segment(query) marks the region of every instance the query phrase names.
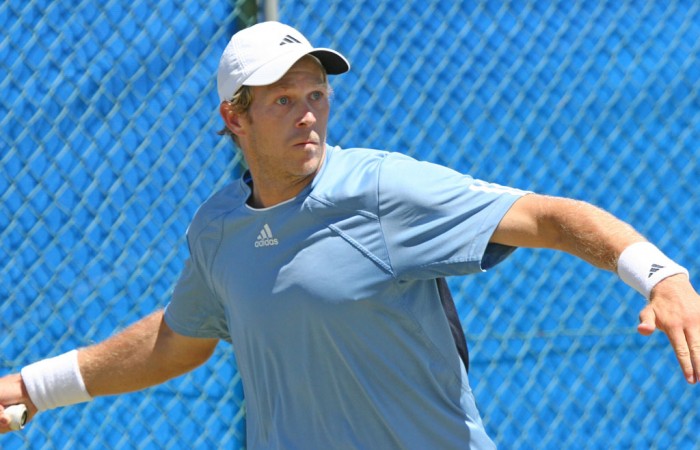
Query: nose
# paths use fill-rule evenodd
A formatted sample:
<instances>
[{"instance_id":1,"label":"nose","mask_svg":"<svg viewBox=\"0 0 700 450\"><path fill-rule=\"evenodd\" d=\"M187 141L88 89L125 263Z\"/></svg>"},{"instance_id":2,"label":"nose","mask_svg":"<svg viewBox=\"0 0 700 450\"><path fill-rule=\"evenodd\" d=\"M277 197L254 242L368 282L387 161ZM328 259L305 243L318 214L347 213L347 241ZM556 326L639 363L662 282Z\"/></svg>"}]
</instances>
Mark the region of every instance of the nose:
<instances>
[{"instance_id":1,"label":"nose","mask_svg":"<svg viewBox=\"0 0 700 450\"><path fill-rule=\"evenodd\" d=\"M304 108L301 116L297 122L297 127L303 128L304 127L308 127L314 125L316 122L316 117L312 109L308 105L304 105Z\"/></svg>"}]
</instances>

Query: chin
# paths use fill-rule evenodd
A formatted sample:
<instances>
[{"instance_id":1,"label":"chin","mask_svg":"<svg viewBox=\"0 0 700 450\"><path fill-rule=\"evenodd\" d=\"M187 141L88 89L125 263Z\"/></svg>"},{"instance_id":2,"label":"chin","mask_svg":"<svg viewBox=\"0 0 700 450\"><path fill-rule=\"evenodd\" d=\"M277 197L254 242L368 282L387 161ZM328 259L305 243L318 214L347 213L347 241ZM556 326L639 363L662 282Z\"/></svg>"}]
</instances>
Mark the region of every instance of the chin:
<instances>
[{"instance_id":1,"label":"chin","mask_svg":"<svg viewBox=\"0 0 700 450\"><path fill-rule=\"evenodd\" d=\"M305 161L299 169L299 175L304 177L308 176L313 175L318 172L322 164L323 160L323 155L315 155L314 157L309 159Z\"/></svg>"}]
</instances>

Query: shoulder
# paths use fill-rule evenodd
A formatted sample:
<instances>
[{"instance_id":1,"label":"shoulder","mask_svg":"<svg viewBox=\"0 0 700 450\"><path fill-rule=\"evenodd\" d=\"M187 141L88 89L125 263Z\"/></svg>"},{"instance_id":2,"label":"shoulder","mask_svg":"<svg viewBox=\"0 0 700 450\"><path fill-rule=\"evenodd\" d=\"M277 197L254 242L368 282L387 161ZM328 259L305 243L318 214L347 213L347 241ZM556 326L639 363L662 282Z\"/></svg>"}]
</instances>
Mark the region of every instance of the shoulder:
<instances>
[{"instance_id":1,"label":"shoulder","mask_svg":"<svg viewBox=\"0 0 700 450\"><path fill-rule=\"evenodd\" d=\"M342 149L338 147L329 147L327 150L326 159L319 175L314 179L310 196L314 199L319 201L337 204L338 202L351 203L353 199L362 202L363 197L371 198L376 189L378 177L382 163L390 153L386 151L362 148L354 148Z\"/></svg>"},{"instance_id":2,"label":"shoulder","mask_svg":"<svg viewBox=\"0 0 700 450\"><path fill-rule=\"evenodd\" d=\"M417 160L410 156L396 152L364 148L354 148L342 149L338 147L332 147L327 150L327 155L323 170L315 180L311 196L320 201L350 208L354 203L370 208L378 203L380 196L406 196L411 197L410 193L428 187L431 191L459 178L462 182L471 178L446 167L432 163Z\"/></svg>"},{"instance_id":3,"label":"shoulder","mask_svg":"<svg viewBox=\"0 0 700 450\"><path fill-rule=\"evenodd\" d=\"M212 234L219 235L218 229L220 229L222 220L225 216L238 209L244 206L248 194L243 187L244 183L242 179L238 179L216 192L205 201L201 205L196 212L187 231L188 241L196 240L203 234Z\"/></svg>"},{"instance_id":4,"label":"shoulder","mask_svg":"<svg viewBox=\"0 0 700 450\"><path fill-rule=\"evenodd\" d=\"M361 189L365 190L374 188L377 184L380 177L386 172L400 172L408 166L419 168L421 163L409 156L400 153L366 148L353 148L343 149L339 147L332 147L327 150L326 160L323 170L314 182L314 189L320 191L333 188L350 189Z\"/></svg>"},{"instance_id":5,"label":"shoulder","mask_svg":"<svg viewBox=\"0 0 700 450\"><path fill-rule=\"evenodd\" d=\"M349 148L345 149L337 147L329 147L327 151L327 168L330 173L339 174L346 173L362 172L376 168L382 161L393 153L388 151L366 148Z\"/></svg>"}]
</instances>

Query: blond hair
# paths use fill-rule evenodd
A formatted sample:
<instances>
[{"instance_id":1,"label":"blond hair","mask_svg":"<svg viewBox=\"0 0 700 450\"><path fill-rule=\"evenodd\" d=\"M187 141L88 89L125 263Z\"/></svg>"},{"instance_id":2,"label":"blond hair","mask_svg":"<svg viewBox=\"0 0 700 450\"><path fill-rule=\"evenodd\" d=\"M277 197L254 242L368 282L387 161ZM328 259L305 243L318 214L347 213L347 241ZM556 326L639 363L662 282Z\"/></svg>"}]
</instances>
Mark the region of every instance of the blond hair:
<instances>
[{"instance_id":1,"label":"blond hair","mask_svg":"<svg viewBox=\"0 0 700 450\"><path fill-rule=\"evenodd\" d=\"M237 113L247 113L253 101L253 92L250 86L243 85L228 101ZM231 136L235 143L238 144L237 138L228 127L224 126L225 127L217 132L218 135L227 135Z\"/></svg>"}]
</instances>

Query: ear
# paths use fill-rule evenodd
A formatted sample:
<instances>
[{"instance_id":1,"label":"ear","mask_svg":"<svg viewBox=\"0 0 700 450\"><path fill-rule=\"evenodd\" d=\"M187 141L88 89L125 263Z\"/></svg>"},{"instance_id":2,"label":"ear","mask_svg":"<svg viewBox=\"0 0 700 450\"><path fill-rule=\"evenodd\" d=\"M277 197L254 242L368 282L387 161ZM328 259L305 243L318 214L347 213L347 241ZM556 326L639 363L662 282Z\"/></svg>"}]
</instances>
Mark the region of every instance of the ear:
<instances>
[{"instance_id":1,"label":"ear","mask_svg":"<svg viewBox=\"0 0 700 450\"><path fill-rule=\"evenodd\" d=\"M226 101L221 102L219 112L227 128L233 133L238 136L245 135L245 121L243 117L244 113L237 111L230 102Z\"/></svg>"}]
</instances>

